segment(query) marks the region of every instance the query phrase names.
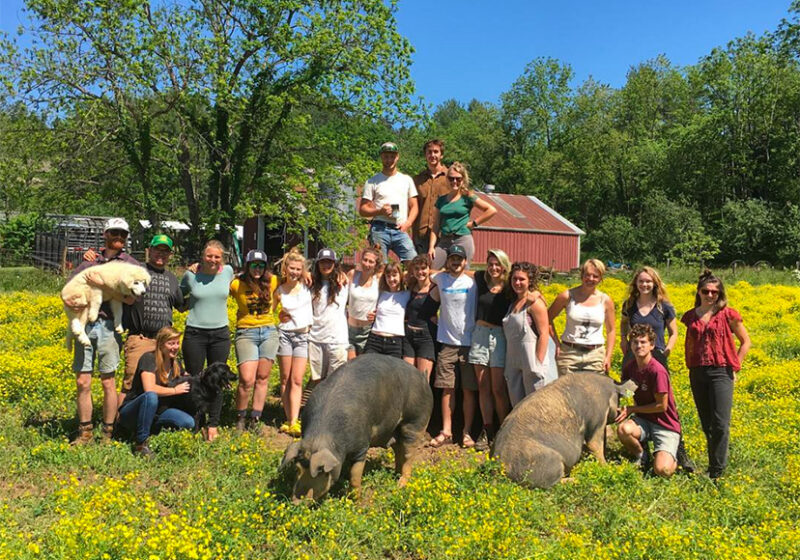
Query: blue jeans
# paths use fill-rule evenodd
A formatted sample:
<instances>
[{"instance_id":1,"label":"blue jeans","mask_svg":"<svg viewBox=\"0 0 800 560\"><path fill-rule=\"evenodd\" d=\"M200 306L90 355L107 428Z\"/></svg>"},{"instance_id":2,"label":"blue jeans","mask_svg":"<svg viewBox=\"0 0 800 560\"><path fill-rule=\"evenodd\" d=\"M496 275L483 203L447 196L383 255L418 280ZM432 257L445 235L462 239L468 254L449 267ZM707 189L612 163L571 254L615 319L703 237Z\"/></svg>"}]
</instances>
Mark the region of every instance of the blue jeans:
<instances>
[{"instance_id":1,"label":"blue jeans","mask_svg":"<svg viewBox=\"0 0 800 560\"><path fill-rule=\"evenodd\" d=\"M392 250L402 262L413 259L417 254L412 241L408 233L402 232L394 226L381 221L373 221L369 235L369 239L371 243L380 245L385 260L386 260L388 251Z\"/></svg>"},{"instance_id":2,"label":"blue jeans","mask_svg":"<svg viewBox=\"0 0 800 560\"><path fill-rule=\"evenodd\" d=\"M194 420L191 415L181 410L172 408L163 411L155 420L158 407L158 395L151 391L142 394L131 400L126 400L119 410L119 423L126 428L135 432L136 443L141 443L147 440L152 431L159 431L164 427L170 427L176 429L194 429Z\"/></svg>"}]
</instances>

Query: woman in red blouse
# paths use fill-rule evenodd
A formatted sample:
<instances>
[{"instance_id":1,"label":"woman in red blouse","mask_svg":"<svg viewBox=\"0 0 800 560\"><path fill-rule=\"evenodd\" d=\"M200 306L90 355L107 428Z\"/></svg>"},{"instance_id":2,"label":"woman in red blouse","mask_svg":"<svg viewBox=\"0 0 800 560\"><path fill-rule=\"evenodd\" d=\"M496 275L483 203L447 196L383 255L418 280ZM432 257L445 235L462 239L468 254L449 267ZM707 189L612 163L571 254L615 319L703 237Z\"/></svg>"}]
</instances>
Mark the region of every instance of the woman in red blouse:
<instances>
[{"instance_id":1,"label":"woman in red blouse","mask_svg":"<svg viewBox=\"0 0 800 560\"><path fill-rule=\"evenodd\" d=\"M715 479L721 476L727 464L730 425L734 380L752 343L738 311L727 306L727 299L722 281L707 270L699 278L694 308L686 312L681 319L687 328L685 344L686 364L689 369L691 387L700 422L707 441L710 478ZM738 351L734 342L734 336L739 342Z\"/></svg>"}]
</instances>

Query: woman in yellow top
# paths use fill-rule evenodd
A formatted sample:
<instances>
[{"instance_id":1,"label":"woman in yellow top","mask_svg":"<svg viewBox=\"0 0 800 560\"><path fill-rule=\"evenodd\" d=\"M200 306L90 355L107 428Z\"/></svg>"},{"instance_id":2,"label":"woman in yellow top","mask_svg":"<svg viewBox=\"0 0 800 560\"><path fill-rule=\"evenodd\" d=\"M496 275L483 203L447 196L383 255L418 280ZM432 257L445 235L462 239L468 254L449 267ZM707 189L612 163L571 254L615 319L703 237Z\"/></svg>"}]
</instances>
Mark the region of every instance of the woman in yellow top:
<instances>
[{"instance_id":1,"label":"woman in yellow top","mask_svg":"<svg viewBox=\"0 0 800 560\"><path fill-rule=\"evenodd\" d=\"M239 380L236 397L237 420L236 429L242 431L246 428L256 429L259 425L268 389L269 376L276 357L279 340L276 317L272 304L273 294L278 284L277 279L267 268L267 257L264 252L257 250L250 250L246 256L245 268L241 274L232 280L230 287L230 293L238 305L235 340L235 345L239 374ZM247 409L251 391L253 392L252 406L249 421L247 419Z\"/></svg>"}]
</instances>

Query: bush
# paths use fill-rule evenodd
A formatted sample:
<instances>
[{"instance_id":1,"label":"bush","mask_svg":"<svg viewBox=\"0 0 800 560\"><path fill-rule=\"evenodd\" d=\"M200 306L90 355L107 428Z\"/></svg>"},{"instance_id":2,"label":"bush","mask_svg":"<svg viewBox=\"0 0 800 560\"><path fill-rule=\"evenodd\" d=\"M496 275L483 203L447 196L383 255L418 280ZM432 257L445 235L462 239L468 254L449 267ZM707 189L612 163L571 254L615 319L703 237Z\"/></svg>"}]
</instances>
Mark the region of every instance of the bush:
<instances>
[{"instance_id":1,"label":"bush","mask_svg":"<svg viewBox=\"0 0 800 560\"><path fill-rule=\"evenodd\" d=\"M37 213L27 213L18 215L0 224L0 265L7 266L13 266L26 263L34 247L35 237L36 232L49 229L50 224L48 219Z\"/></svg>"}]
</instances>

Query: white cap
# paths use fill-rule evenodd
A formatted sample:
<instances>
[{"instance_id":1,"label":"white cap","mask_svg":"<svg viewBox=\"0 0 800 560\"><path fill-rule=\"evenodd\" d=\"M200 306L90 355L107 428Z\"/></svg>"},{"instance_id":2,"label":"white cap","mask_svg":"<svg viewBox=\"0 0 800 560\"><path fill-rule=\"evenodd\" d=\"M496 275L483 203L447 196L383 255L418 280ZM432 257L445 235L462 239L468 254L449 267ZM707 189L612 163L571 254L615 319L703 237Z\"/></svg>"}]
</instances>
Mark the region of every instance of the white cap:
<instances>
[{"instance_id":1,"label":"white cap","mask_svg":"<svg viewBox=\"0 0 800 560\"><path fill-rule=\"evenodd\" d=\"M128 224L126 220L122 218L111 218L105 222L104 232L114 229L123 230L130 233L130 229Z\"/></svg>"}]
</instances>

